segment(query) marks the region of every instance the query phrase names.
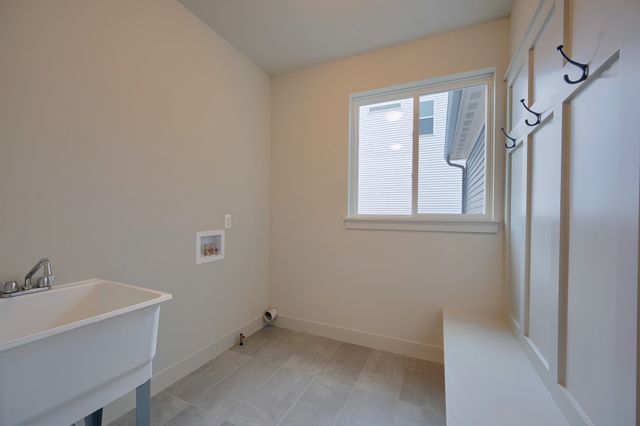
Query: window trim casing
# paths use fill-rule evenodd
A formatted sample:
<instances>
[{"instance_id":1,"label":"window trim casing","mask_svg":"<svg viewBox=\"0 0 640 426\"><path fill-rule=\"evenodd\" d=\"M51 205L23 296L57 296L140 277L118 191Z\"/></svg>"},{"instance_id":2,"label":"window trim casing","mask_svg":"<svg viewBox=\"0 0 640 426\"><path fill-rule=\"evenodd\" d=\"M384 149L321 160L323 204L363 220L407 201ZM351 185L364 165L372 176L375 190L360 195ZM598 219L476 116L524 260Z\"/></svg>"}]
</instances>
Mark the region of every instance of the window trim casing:
<instances>
[{"instance_id":1,"label":"window trim casing","mask_svg":"<svg viewBox=\"0 0 640 426\"><path fill-rule=\"evenodd\" d=\"M345 228L354 229L374 229L416 231L466 232L495 233L499 230L499 221L495 220L494 190L495 114L496 84L495 86L496 71L494 67L484 69L382 88L351 94L349 100L349 136L348 191L347 215L344 221ZM419 96L427 94L452 90L477 84L487 84L487 104L485 156L485 213L481 215L475 214L421 214L417 213L418 191L418 173L412 173L412 216L357 215L358 187L358 166L359 108L368 104L386 102L410 97L414 98L413 143L413 170L417 170L418 154L415 133L419 131Z\"/></svg>"}]
</instances>

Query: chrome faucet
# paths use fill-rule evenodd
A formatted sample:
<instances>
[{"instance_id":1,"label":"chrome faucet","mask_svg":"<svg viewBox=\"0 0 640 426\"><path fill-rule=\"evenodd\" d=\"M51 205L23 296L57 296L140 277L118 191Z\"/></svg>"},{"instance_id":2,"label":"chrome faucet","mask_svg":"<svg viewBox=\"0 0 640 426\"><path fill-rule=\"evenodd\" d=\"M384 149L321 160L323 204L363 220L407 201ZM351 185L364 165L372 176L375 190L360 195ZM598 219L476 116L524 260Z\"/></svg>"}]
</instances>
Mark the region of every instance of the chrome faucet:
<instances>
[{"instance_id":1,"label":"chrome faucet","mask_svg":"<svg viewBox=\"0 0 640 426\"><path fill-rule=\"evenodd\" d=\"M32 289L32 285L31 280L33 276L42 266L43 268L44 275L38 279L37 287L39 288L50 287L54 281L55 277L53 274L51 263L48 258L43 258L34 265L34 267L26 274L24 283L23 290L28 290Z\"/></svg>"},{"instance_id":2,"label":"chrome faucet","mask_svg":"<svg viewBox=\"0 0 640 426\"><path fill-rule=\"evenodd\" d=\"M50 289L55 278L52 268L51 262L47 258L43 258L36 263L33 268L29 271L25 277L23 286L21 288L16 281L6 281L0 291L0 298L12 297L32 293L49 290ZM38 279L36 288L32 286L32 278L41 268L43 268L43 276Z\"/></svg>"}]
</instances>

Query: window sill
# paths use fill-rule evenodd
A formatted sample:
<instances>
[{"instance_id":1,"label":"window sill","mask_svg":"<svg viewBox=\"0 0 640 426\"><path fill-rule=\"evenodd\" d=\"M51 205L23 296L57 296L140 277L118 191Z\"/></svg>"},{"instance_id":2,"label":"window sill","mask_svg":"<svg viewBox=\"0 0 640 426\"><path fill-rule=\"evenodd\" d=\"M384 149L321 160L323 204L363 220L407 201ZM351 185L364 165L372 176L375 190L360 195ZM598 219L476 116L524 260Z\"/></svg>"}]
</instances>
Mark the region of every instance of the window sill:
<instances>
[{"instance_id":1,"label":"window sill","mask_svg":"<svg viewBox=\"0 0 640 426\"><path fill-rule=\"evenodd\" d=\"M500 227L500 221L478 219L450 220L419 219L359 217L357 218L345 218L344 223L345 229L378 230L411 231L434 232L480 233L486 233L493 234L497 233Z\"/></svg>"}]
</instances>

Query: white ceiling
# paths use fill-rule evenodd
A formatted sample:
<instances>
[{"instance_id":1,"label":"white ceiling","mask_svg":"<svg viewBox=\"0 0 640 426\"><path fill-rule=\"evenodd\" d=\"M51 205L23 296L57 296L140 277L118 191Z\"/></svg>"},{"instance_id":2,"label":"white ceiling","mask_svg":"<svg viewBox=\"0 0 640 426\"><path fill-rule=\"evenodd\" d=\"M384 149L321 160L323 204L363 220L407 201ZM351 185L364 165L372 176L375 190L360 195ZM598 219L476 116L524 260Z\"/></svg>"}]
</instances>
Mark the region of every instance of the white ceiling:
<instances>
[{"instance_id":1,"label":"white ceiling","mask_svg":"<svg viewBox=\"0 0 640 426\"><path fill-rule=\"evenodd\" d=\"M180 0L183 4L221 36L269 74L273 75L346 57L418 39L424 37L509 16L513 0L247 0Z\"/></svg>"}]
</instances>

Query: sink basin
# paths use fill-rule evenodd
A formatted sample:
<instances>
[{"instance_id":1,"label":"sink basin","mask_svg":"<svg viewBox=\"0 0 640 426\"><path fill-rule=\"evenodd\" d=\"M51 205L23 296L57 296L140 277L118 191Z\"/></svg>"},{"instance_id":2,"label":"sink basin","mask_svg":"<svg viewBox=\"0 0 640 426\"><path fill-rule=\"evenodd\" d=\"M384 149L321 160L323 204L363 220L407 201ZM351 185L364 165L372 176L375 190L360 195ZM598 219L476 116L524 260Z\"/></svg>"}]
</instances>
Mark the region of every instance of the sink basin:
<instances>
[{"instance_id":1,"label":"sink basin","mask_svg":"<svg viewBox=\"0 0 640 426\"><path fill-rule=\"evenodd\" d=\"M160 303L172 299L170 294L105 280L95 279L81 282L56 286L50 291L0 300L0 407L0 426L19 425L69 425L120 397L150 379L152 360L155 357Z\"/></svg>"}]
</instances>

